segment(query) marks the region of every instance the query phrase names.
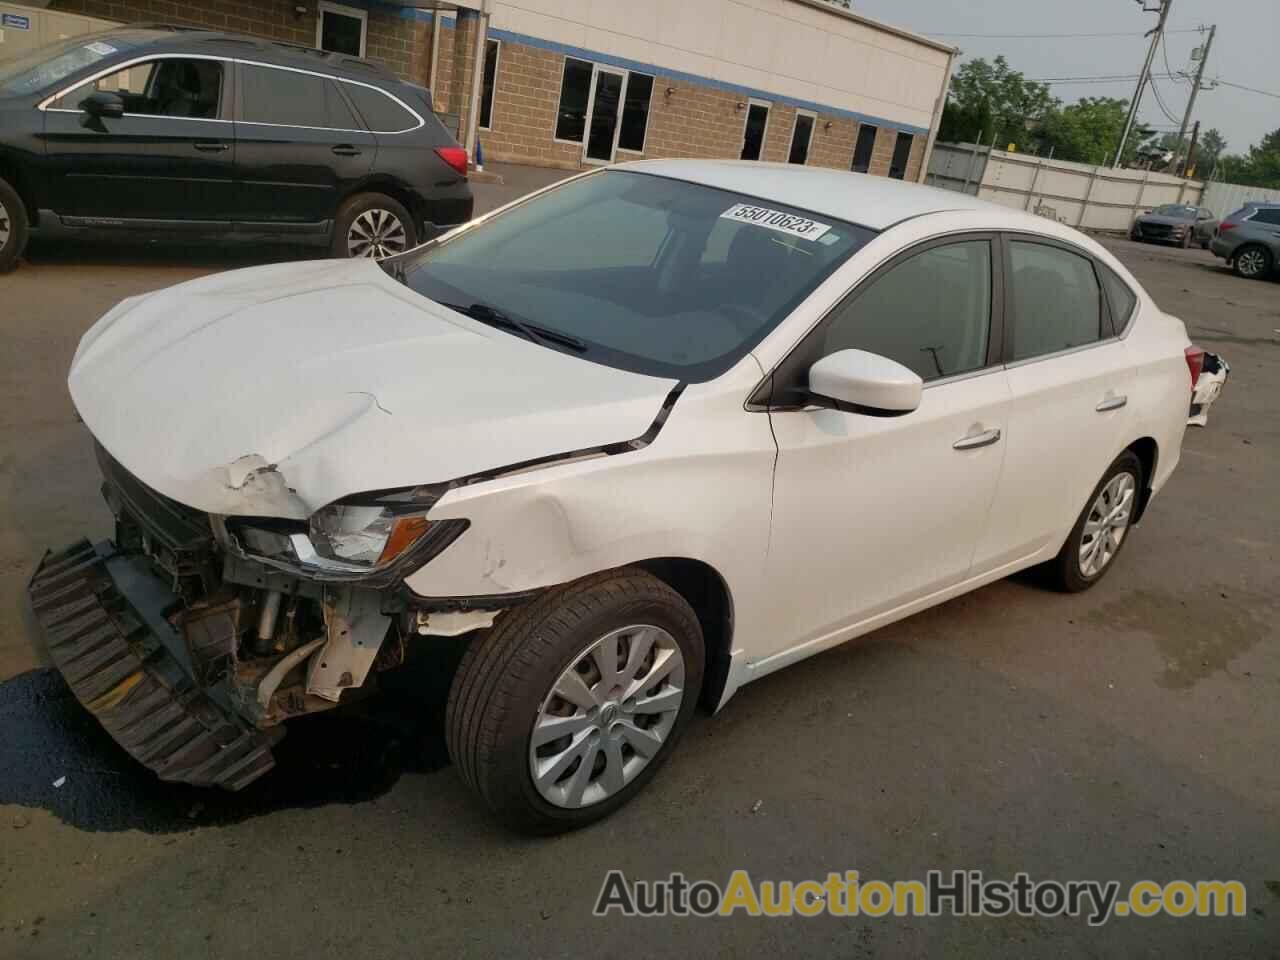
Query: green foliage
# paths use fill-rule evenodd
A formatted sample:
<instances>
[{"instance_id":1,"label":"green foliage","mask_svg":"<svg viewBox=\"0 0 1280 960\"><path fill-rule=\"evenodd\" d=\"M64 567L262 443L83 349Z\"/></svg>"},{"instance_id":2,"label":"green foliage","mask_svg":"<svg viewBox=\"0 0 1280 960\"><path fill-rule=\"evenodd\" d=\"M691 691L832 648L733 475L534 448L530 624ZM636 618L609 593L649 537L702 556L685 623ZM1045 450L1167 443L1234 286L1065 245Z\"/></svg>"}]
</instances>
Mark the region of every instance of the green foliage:
<instances>
[{"instance_id":1,"label":"green foliage","mask_svg":"<svg viewBox=\"0 0 1280 960\"><path fill-rule=\"evenodd\" d=\"M1259 144L1251 146L1247 155L1226 155L1219 158L1216 178L1223 181L1261 187L1280 189L1280 127L1263 137ZM1207 173L1202 163L1201 170Z\"/></svg>"},{"instance_id":2,"label":"green foliage","mask_svg":"<svg viewBox=\"0 0 1280 960\"><path fill-rule=\"evenodd\" d=\"M1214 127L1202 133L1197 148L1197 165L1205 169L1211 168L1214 161L1226 150L1227 142L1221 133Z\"/></svg>"},{"instance_id":3,"label":"green foliage","mask_svg":"<svg viewBox=\"0 0 1280 960\"><path fill-rule=\"evenodd\" d=\"M1038 152L1045 156L1051 151L1056 159L1099 165L1108 164L1113 160L1127 114L1128 100L1104 97L1090 98L1086 97L1075 103L1051 110L1046 116L1037 131ZM1126 164L1132 162L1140 144L1150 136L1151 131L1139 123L1130 134L1123 159Z\"/></svg>"},{"instance_id":4,"label":"green foliage","mask_svg":"<svg viewBox=\"0 0 1280 960\"><path fill-rule=\"evenodd\" d=\"M1021 72L1012 70L1004 56L997 56L992 62L979 58L967 61L957 69L952 79L948 100L940 127L940 138L973 141L980 130L983 134L983 143L991 143L991 136L996 136L1001 147L1012 141L1024 149L1031 139L1028 131L1043 119L1049 111L1060 104L1051 94L1047 85L1027 80Z\"/></svg>"}]
</instances>

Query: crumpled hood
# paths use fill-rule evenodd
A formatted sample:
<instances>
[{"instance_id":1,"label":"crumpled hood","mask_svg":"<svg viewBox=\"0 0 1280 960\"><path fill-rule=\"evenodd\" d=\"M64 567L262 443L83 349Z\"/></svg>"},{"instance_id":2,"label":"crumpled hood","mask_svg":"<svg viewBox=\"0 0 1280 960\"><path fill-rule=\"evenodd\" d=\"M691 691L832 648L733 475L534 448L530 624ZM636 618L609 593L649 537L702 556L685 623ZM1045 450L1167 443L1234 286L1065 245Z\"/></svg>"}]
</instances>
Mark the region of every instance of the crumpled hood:
<instances>
[{"instance_id":1,"label":"crumpled hood","mask_svg":"<svg viewBox=\"0 0 1280 960\"><path fill-rule=\"evenodd\" d=\"M553 350L462 316L409 291L368 260L294 263L227 272L121 302L84 335L73 361L68 384L79 415L105 449L140 480L177 501L211 513L304 518L318 508L352 493L446 481L540 457L637 438L652 424L675 381L621 371Z\"/></svg>"}]
</instances>

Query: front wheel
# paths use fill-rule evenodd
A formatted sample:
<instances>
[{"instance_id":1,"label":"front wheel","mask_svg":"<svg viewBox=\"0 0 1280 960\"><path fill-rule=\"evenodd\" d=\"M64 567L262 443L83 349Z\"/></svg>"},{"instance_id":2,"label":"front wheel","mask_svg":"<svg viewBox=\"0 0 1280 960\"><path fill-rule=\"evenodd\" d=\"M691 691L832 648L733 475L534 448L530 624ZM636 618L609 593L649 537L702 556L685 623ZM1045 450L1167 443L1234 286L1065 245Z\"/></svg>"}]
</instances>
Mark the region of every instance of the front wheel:
<instances>
[{"instance_id":1,"label":"front wheel","mask_svg":"<svg viewBox=\"0 0 1280 960\"><path fill-rule=\"evenodd\" d=\"M380 259L401 253L417 245L417 230L413 218L404 206L391 197L376 193L363 193L350 198L342 204L335 219L331 254L338 258L357 257Z\"/></svg>"},{"instance_id":2,"label":"front wheel","mask_svg":"<svg viewBox=\"0 0 1280 960\"><path fill-rule=\"evenodd\" d=\"M1248 279L1260 279L1270 272L1272 265L1271 253L1263 246L1256 244L1249 244L1236 251L1233 260L1233 269L1238 276Z\"/></svg>"},{"instance_id":3,"label":"front wheel","mask_svg":"<svg viewBox=\"0 0 1280 960\"><path fill-rule=\"evenodd\" d=\"M1095 488L1066 541L1056 558L1048 564L1054 585L1067 592L1078 592L1088 589L1098 582L1112 566L1124 542L1134 518L1140 492L1144 481L1142 464L1132 451L1126 450L1113 462Z\"/></svg>"},{"instance_id":4,"label":"front wheel","mask_svg":"<svg viewBox=\"0 0 1280 960\"><path fill-rule=\"evenodd\" d=\"M0 180L0 273L5 273L13 269L26 246L29 226L25 206L15 190L5 180Z\"/></svg>"},{"instance_id":5,"label":"front wheel","mask_svg":"<svg viewBox=\"0 0 1280 960\"><path fill-rule=\"evenodd\" d=\"M624 567L550 590L531 604L505 613L491 630L471 644L453 681L446 714L446 734L450 756L463 779L504 823L523 832L549 834L575 829L608 815L635 796L668 758L695 707L701 688L705 655L700 623L690 605L670 587L642 570Z\"/></svg>"}]
</instances>

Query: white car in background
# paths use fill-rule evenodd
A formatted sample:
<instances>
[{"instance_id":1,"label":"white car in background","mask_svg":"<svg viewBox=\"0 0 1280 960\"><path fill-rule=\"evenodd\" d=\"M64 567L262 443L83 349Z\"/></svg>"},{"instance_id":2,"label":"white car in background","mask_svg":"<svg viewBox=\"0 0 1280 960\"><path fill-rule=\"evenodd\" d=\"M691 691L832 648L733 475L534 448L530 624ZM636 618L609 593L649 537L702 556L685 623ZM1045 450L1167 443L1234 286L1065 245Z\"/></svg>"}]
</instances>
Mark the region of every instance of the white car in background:
<instances>
[{"instance_id":1,"label":"white car in background","mask_svg":"<svg viewBox=\"0 0 1280 960\"><path fill-rule=\"evenodd\" d=\"M1176 468L1199 358L1179 320L1163 312L1111 253L1074 229L958 194L838 171L754 163L655 160L594 171L533 195L382 265L364 261L284 264L224 273L123 302L84 335L69 375L70 394L95 441L117 527L115 540L47 555L30 588L54 658L78 696L128 750L167 779L238 788L267 772L285 719L357 699L406 657L432 655L444 636L468 638L447 708L448 745L461 776L506 823L542 833L584 825L625 804L666 760L698 701L716 709L748 681L1034 564L1045 564L1062 589L1086 590L1109 571L1148 502Z\"/></svg>"}]
</instances>

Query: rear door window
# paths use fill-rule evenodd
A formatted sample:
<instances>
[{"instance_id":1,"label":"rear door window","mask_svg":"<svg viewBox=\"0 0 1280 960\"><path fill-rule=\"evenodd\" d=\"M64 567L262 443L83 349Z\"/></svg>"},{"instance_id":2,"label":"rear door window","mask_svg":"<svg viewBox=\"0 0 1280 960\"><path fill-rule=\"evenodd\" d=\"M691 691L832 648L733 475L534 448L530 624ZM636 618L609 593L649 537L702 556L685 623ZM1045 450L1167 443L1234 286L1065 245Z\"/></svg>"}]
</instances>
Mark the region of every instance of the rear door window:
<instances>
[{"instance_id":1,"label":"rear door window","mask_svg":"<svg viewBox=\"0 0 1280 960\"><path fill-rule=\"evenodd\" d=\"M1013 308L1012 328L1013 342L1012 359L1016 361L1054 353L1095 342L1102 338L1102 294L1090 258L1058 247L1036 242L1014 240L1009 243Z\"/></svg>"},{"instance_id":2,"label":"rear door window","mask_svg":"<svg viewBox=\"0 0 1280 960\"><path fill-rule=\"evenodd\" d=\"M286 126L351 130L359 127L350 109L339 93L334 81L319 75L270 67L244 64L240 69L241 118L244 122Z\"/></svg>"},{"instance_id":3,"label":"rear door window","mask_svg":"<svg viewBox=\"0 0 1280 960\"><path fill-rule=\"evenodd\" d=\"M412 113L385 93L374 88L360 84L343 82L343 90L354 105L370 131L377 133L391 133L408 131L419 126L419 119Z\"/></svg>"}]
</instances>

